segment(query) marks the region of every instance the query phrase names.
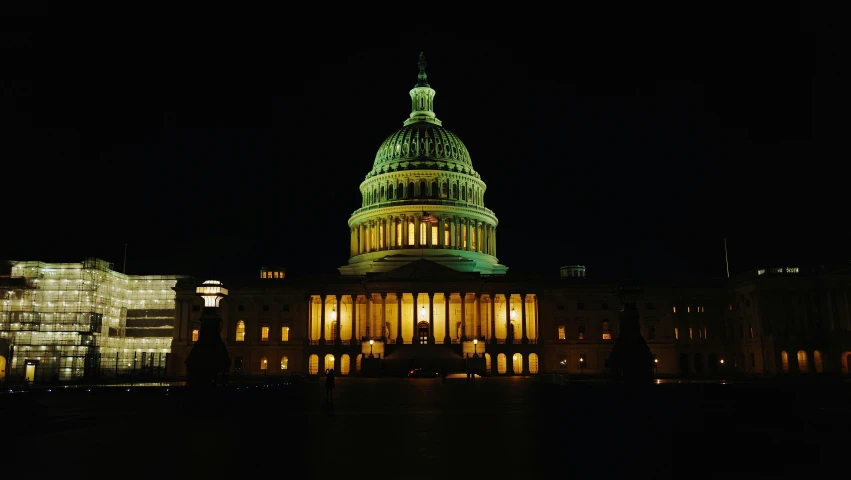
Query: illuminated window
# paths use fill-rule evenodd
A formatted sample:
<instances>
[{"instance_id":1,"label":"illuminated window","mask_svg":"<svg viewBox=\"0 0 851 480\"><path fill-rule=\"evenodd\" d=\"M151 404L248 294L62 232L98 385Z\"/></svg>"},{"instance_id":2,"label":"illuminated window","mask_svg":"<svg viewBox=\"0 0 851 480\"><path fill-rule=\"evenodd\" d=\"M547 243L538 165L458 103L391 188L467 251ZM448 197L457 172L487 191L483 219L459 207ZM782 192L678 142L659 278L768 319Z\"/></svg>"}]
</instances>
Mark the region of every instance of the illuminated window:
<instances>
[{"instance_id":1,"label":"illuminated window","mask_svg":"<svg viewBox=\"0 0 851 480\"><path fill-rule=\"evenodd\" d=\"M679 334L678 329L676 326L674 329L674 335L676 340L680 339L679 338Z\"/></svg>"},{"instance_id":2,"label":"illuminated window","mask_svg":"<svg viewBox=\"0 0 851 480\"><path fill-rule=\"evenodd\" d=\"M268 364L268 362L267 357L261 357L260 366L261 370L267 370Z\"/></svg>"},{"instance_id":3,"label":"illuminated window","mask_svg":"<svg viewBox=\"0 0 851 480\"><path fill-rule=\"evenodd\" d=\"M564 340L566 339L565 328L564 326L558 326L558 339L560 340Z\"/></svg>"},{"instance_id":4,"label":"illuminated window","mask_svg":"<svg viewBox=\"0 0 851 480\"><path fill-rule=\"evenodd\" d=\"M749 326L749 334L751 339L753 339L755 336L754 328L751 326Z\"/></svg>"},{"instance_id":5,"label":"illuminated window","mask_svg":"<svg viewBox=\"0 0 851 480\"><path fill-rule=\"evenodd\" d=\"M803 350L799 350L797 353L797 357L799 369L800 373L808 373L809 369L808 368L808 360L807 353Z\"/></svg>"},{"instance_id":6,"label":"illuminated window","mask_svg":"<svg viewBox=\"0 0 851 480\"><path fill-rule=\"evenodd\" d=\"M460 243L462 248L465 249L467 248L467 230L466 226L462 224L461 229L461 236L460 234L461 239Z\"/></svg>"},{"instance_id":7,"label":"illuminated window","mask_svg":"<svg viewBox=\"0 0 851 480\"><path fill-rule=\"evenodd\" d=\"M687 313L690 313L691 309L690 311L690 306L687 306Z\"/></svg>"},{"instance_id":8,"label":"illuminated window","mask_svg":"<svg viewBox=\"0 0 851 480\"><path fill-rule=\"evenodd\" d=\"M245 338L245 325L244 321L240 320L237 322L236 331L236 341L239 342L243 342Z\"/></svg>"},{"instance_id":9,"label":"illuminated window","mask_svg":"<svg viewBox=\"0 0 851 480\"><path fill-rule=\"evenodd\" d=\"M530 353L528 357L529 371L530 374L537 374L538 372L538 357L536 353Z\"/></svg>"},{"instance_id":10,"label":"illuminated window","mask_svg":"<svg viewBox=\"0 0 851 480\"><path fill-rule=\"evenodd\" d=\"M289 327L282 327L281 330L281 341L285 341L283 342L289 341Z\"/></svg>"},{"instance_id":11,"label":"illuminated window","mask_svg":"<svg viewBox=\"0 0 851 480\"><path fill-rule=\"evenodd\" d=\"M729 311L732 311L733 310L733 306L734 305L730 304L728 306Z\"/></svg>"},{"instance_id":12,"label":"illuminated window","mask_svg":"<svg viewBox=\"0 0 851 480\"><path fill-rule=\"evenodd\" d=\"M814 353L814 357L815 371L818 373L822 373L823 369L822 356L820 350L816 350L812 353Z\"/></svg>"},{"instance_id":13,"label":"illuminated window","mask_svg":"<svg viewBox=\"0 0 851 480\"><path fill-rule=\"evenodd\" d=\"M673 309L673 313L676 313L676 306L673 306L672 309Z\"/></svg>"},{"instance_id":14,"label":"illuminated window","mask_svg":"<svg viewBox=\"0 0 851 480\"><path fill-rule=\"evenodd\" d=\"M784 373L788 373L789 371L789 363L788 354L785 350L781 352L781 359L782 369Z\"/></svg>"},{"instance_id":15,"label":"illuminated window","mask_svg":"<svg viewBox=\"0 0 851 480\"><path fill-rule=\"evenodd\" d=\"M414 223L415 222L411 221L408 224L408 245L411 246L415 245L415 230Z\"/></svg>"},{"instance_id":16,"label":"illuminated window","mask_svg":"<svg viewBox=\"0 0 851 480\"><path fill-rule=\"evenodd\" d=\"M281 359L280 366L281 364L281 370L287 370L288 368L288 358L287 356L283 356Z\"/></svg>"},{"instance_id":17,"label":"illuminated window","mask_svg":"<svg viewBox=\"0 0 851 480\"><path fill-rule=\"evenodd\" d=\"M436 225L431 225L432 237L432 245L436 247L439 243L438 230L438 226Z\"/></svg>"},{"instance_id":18,"label":"illuminated window","mask_svg":"<svg viewBox=\"0 0 851 480\"><path fill-rule=\"evenodd\" d=\"M611 340L611 334L608 321L603 321L602 324L602 339L605 340Z\"/></svg>"},{"instance_id":19,"label":"illuminated window","mask_svg":"<svg viewBox=\"0 0 851 480\"><path fill-rule=\"evenodd\" d=\"M689 327L689 338L690 340L693 339L693 328L691 327Z\"/></svg>"},{"instance_id":20,"label":"illuminated window","mask_svg":"<svg viewBox=\"0 0 851 480\"><path fill-rule=\"evenodd\" d=\"M312 354L309 358L309 374L314 375L318 374L318 364L319 360L318 355L314 354Z\"/></svg>"},{"instance_id":21,"label":"illuminated window","mask_svg":"<svg viewBox=\"0 0 851 480\"><path fill-rule=\"evenodd\" d=\"M420 245L423 246L427 244L426 230L427 226L427 222L421 222L420 225Z\"/></svg>"},{"instance_id":22,"label":"illuminated window","mask_svg":"<svg viewBox=\"0 0 851 480\"><path fill-rule=\"evenodd\" d=\"M268 326L264 326L262 327L261 328L261 341L268 341L269 333L269 328Z\"/></svg>"},{"instance_id":23,"label":"illuminated window","mask_svg":"<svg viewBox=\"0 0 851 480\"><path fill-rule=\"evenodd\" d=\"M199 330L197 329L193 329L192 332L192 342L197 342L199 337Z\"/></svg>"},{"instance_id":24,"label":"illuminated window","mask_svg":"<svg viewBox=\"0 0 851 480\"><path fill-rule=\"evenodd\" d=\"M401 221L399 221L396 225L396 238L395 245L397 246L401 246L403 242L403 232L402 234L403 225Z\"/></svg>"},{"instance_id":25,"label":"illuminated window","mask_svg":"<svg viewBox=\"0 0 851 480\"><path fill-rule=\"evenodd\" d=\"M445 232L444 245L448 247L451 246L450 237L450 229L448 225L445 228Z\"/></svg>"},{"instance_id":26,"label":"illuminated window","mask_svg":"<svg viewBox=\"0 0 851 480\"><path fill-rule=\"evenodd\" d=\"M476 251L477 241L476 242L477 236L477 228L473 226L470 230L471 232L471 249L472 251Z\"/></svg>"},{"instance_id":27,"label":"illuminated window","mask_svg":"<svg viewBox=\"0 0 851 480\"><path fill-rule=\"evenodd\" d=\"M704 327L703 332L703 337L704 339L708 339L708 332L707 327Z\"/></svg>"},{"instance_id":28,"label":"illuminated window","mask_svg":"<svg viewBox=\"0 0 851 480\"><path fill-rule=\"evenodd\" d=\"M578 338L579 340L583 340L584 339L585 331L585 325L579 325L578 328Z\"/></svg>"}]
</instances>

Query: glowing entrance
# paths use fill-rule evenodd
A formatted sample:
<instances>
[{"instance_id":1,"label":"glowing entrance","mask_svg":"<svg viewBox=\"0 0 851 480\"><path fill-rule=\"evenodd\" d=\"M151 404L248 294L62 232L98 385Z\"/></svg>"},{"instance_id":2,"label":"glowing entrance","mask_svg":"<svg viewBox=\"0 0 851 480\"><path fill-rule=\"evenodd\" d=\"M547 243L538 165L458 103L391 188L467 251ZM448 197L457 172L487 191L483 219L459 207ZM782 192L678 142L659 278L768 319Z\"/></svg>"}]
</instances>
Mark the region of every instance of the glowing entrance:
<instances>
[{"instance_id":1,"label":"glowing entrance","mask_svg":"<svg viewBox=\"0 0 851 480\"><path fill-rule=\"evenodd\" d=\"M429 330L429 326L428 322L422 321L418 323L417 335L420 344L427 344L428 342Z\"/></svg>"},{"instance_id":2,"label":"glowing entrance","mask_svg":"<svg viewBox=\"0 0 851 480\"><path fill-rule=\"evenodd\" d=\"M6 359L4 356L0 355L0 381L3 381L5 378L6 363Z\"/></svg>"},{"instance_id":3,"label":"glowing entrance","mask_svg":"<svg viewBox=\"0 0 851 480\"><path fill-rule=\"evenodd\" d=\"M34 382L35 375L36 365L32 363L27 363L26 365L25 376L25 380L28 382Z\"/></svg>"}]
</instances>

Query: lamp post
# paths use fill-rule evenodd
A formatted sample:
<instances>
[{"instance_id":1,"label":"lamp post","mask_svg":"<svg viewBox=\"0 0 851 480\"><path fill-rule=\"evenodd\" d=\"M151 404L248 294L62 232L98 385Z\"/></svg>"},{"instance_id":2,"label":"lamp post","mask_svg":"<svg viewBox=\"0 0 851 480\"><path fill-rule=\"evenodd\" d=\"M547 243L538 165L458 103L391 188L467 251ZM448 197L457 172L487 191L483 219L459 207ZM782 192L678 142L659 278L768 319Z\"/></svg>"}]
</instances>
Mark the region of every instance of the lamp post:
<instances>
[{"instance_id":1,"label":"lamp post","mask_svg":"<svg viewBox=\"0 0 851 480\"><path fill-rule=\"evenodd\" d=\"M267 359L264 358L263 361L263 365L264 377L268 376L267 375L268 369Z\"/></svg>"},{"instance_id":2,"label":"lamp post","mask_svg":"<svg viewBox=\"0 0 851 480\"><path fill-rule=\"evenodd\" d=\"M654 358L654 373L655 375L658 371L658 358ZM723 361L722 362L723 364Z\"/></svg>"},{"instance_id":3,"label":"lamp post","mask_svg":"<svg viewBox=\"0 0 851 480\"><path fill-rule=\"evenodd\" d=\"M370 351L369 358L373 358L373 348L374 340L370 338L369 343L370 347Z\"/></svg>"},{"instance_id":4,"label":"lamp post","mask_svg":"<svg viewBox=\"0 0 851 480\"><path fill-rule=\"evenodd\" d=\"M474 347L474 353L473 357L476 358L478 358L477 351L477 345L478 339L474 339L473 341Z\"/></svg>"},{"instance_id":5,"label":"lamp post","mask_svg":"<svg viewBox=\"0 0 851 480\"><path fill-rule=\"evenodd\" d=\"M579 360L580 362L580 374L582 375L584 372L584 364L585 360L584 356L581 356Z\"/></svg>"}]
</instances>

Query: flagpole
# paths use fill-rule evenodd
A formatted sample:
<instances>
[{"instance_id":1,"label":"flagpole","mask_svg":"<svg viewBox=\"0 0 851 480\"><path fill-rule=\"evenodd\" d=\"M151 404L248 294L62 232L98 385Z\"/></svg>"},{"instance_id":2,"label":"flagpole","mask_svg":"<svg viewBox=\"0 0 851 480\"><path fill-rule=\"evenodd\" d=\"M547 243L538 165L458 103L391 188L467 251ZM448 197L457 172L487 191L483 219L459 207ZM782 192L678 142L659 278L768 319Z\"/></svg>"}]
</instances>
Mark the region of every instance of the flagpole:
<instances>
[{"instance_id":1,"label":"flagpole","mask_svg":"<svg viewBox=\"0 0 851 480\"><path fill-rule=\"evenodd\" d=\"M728 280L730 277L729 265L726 238L724 238L725 258L725 260L727 275Z\"/></svg>"}]
</instances>

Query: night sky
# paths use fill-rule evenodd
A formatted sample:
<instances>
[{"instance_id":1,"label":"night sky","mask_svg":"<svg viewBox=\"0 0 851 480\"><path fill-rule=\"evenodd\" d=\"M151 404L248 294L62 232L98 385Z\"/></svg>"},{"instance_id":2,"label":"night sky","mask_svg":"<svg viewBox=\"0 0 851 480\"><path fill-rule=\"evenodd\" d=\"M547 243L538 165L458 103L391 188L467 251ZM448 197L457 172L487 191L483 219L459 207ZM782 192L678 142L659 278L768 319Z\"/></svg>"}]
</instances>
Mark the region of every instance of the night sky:
<instances>
[{"instance_id":1,"label":"night sky","mask_svg":"<svg viewBox=\"0 0 851 480\"><path fill-rule=\"evenodd\" d=\"M613 4L598 10L549 10L410 15L402 11L337 11L336 16L233 10L214 20L159 12L109 11L110 21L53 10L3 20L4 72L2 76L4 221L0 230L0 258L60 262L99 256L122 268L124 245L128 243L127 274L254 275L260 265L282 265L292 274L333 273L348 260L348 216L362 204L358 186L370 169L380 143L407 119L419 52L424 50L438 118L462 139L488 188L484 203L498 215L498 257L513 272L557 273L559 265L581 263L595 276L613 276L629 255L643 276L660 280L724 277L724 237L733 273L766 266L848 263L851 258L844 166L848 157L835 147L847 94L847 67L839 61L837 28L792 3L723 10L724 4L708 3L686 9L620 10Z\"/></svg>"}]
</instances>

